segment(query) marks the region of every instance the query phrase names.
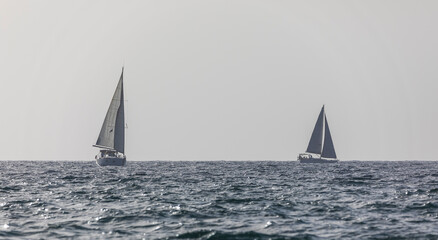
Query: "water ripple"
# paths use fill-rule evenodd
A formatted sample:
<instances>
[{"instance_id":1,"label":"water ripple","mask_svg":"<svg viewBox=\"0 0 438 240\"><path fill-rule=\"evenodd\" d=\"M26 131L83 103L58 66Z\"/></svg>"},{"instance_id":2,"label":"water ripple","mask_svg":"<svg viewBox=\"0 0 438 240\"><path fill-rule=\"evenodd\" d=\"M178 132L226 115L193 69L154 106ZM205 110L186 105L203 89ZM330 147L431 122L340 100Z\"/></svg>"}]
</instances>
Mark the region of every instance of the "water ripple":
<instances>
[{"instance_id":1,"label":"water ripple","mask_svg":"<svg viewBox=\"0 0 438 240\"><path fill-rule=\"evenodd\" d=\"M438 162L346 162L330 165L305 165L294 162L227 162L223 161L209 162L130 162L126 168L99 168L92 162L0 162L0 238L12 239L69 238L102 239L120 238L127 239L332 239L340 238L381 239L438 239Z\"/></svg>"}]
</instances>

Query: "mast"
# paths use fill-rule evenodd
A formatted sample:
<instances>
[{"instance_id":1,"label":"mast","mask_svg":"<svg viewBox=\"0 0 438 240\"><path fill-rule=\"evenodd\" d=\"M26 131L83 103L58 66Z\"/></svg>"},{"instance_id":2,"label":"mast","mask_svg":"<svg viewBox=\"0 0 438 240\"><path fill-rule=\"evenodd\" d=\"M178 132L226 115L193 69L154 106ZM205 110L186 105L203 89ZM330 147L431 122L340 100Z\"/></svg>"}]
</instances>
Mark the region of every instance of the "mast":
<instances>
[{"instance_id":1,"label":"mast","mask_svg":"<svg viewBox=\"0 0 438 240\"><path fill-rule=\"evenodd\" d=\"M106 149L115 150L121 153L124 153L125 137L125 131L124 124L125 126L124 113L124 104L123 81L123 76L124 68L122 68L122 72L117 86L110 104L98 138L95 147L106 148Z\"/></svg>"}]
</instances>

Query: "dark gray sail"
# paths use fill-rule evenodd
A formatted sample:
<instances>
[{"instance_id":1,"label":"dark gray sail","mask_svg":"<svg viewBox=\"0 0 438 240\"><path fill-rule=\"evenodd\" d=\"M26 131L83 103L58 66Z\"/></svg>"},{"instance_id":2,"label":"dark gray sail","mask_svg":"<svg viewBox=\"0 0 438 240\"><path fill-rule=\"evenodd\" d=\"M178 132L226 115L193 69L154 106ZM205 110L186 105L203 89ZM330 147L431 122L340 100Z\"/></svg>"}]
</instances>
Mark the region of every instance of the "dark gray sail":
<instances>
[{"instance_id":1,"label":"dark gray sail","mask_svg":"<svg viewBox=\"0 0 438 240\"><path fill-rule=\"evenodd\" d=\"M108 110L101 130L95 146L98 147L106 148L115 150L121 153L124 153L125 132L124 111L124 105L123 82L123 68L122 73Z\"/></svg>"},{"instance_id":2,"label":"dark gray sail","mask_svg":"<svg viewBox=\"0 0 438 240\"><path fill-rule=\"evenodd\" d=\"M323 125L325 123L323 122L324 116L324 106L323 106L319 115L318 119L316 123L307 149L306 152L310 153L321 154L322 150Z\"/></svg>"},{"instance_id":3,"label":"dark gray sail","mask_svg":"<svg viewBox=\"0 0 438 240\"><path fill-rule=\"evenodd\" d=\"M324 143L322 152L321 157L328 158L337 158L333 143L327 120L326 115L325 118L325 126Z\"/></svg>"}]
</instances>

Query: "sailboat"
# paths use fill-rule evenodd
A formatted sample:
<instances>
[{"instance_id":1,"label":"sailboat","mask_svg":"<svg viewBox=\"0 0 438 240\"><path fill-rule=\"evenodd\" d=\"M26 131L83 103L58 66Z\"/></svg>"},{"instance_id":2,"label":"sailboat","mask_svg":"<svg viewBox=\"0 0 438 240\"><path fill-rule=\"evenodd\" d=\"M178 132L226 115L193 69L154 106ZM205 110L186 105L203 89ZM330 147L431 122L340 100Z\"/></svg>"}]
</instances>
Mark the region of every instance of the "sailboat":
<instances>
[{"instance_id":1,"label":"sailboat","mask_svg":"<svg viewBox=\"0 0 438 240\"><path fill-rule=\"evenodd\" d=\"M337 158L332 139L328 124L327 119L325 112L324 105L323 105L314 128L309 144L307 148L306 153L299 154L297 160L301 163L335 163L339 161Z\"/></svg>"},{"instance_id":2,"label":"sailboat","mask_svg":"<svg viewBox=\"0 0 438 240\"><path fill-rule=\"evenodd\" d=\"M100 149L99 153L95 156L96 162L99 166L123 166L126 164L125 147L125 131L124 108L123 78L124 67L122 68L122 72L117 86L109 107L96 143L93 147L101 148Z\"/></svg>"}]
</instances>

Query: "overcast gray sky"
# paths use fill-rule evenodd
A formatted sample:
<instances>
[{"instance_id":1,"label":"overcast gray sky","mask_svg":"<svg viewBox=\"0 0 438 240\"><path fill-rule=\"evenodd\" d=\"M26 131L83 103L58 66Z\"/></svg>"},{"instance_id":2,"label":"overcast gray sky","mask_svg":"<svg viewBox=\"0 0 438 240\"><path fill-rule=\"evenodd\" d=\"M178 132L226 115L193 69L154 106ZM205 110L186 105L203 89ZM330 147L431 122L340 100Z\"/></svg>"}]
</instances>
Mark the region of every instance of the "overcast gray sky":
<instances>
[{"instance_id":1,"label":"overcast gray sky","mask_svg":"<svg viewBox=\"0 0 438 240\"><path fill-rule=\"evenodd\" d=\"M321 105L325 104L336 152L341 160L435 160L436 156L438 129L438 29L438 1L369 0L365 1L346 0L342 1L230 0L119 1L45 0L32 1L0 0L0 74L2 93L0 97L1 120L0 129L0 159L92 160L98 149L93 148L123 65L125 69L125 86L127 117L127 158L133 160L295 160L298 153L305 151Z\"/></svg>"}]
</instances>

